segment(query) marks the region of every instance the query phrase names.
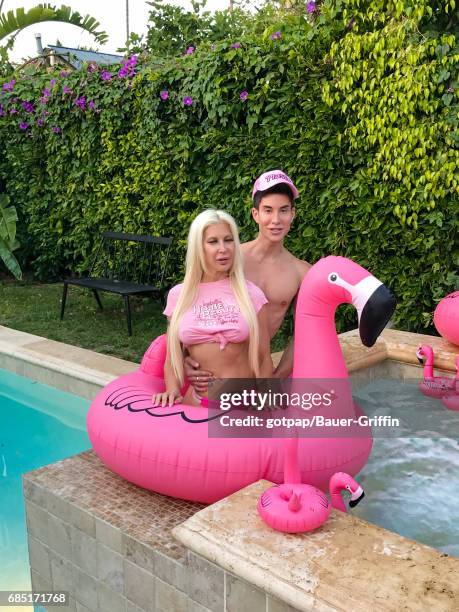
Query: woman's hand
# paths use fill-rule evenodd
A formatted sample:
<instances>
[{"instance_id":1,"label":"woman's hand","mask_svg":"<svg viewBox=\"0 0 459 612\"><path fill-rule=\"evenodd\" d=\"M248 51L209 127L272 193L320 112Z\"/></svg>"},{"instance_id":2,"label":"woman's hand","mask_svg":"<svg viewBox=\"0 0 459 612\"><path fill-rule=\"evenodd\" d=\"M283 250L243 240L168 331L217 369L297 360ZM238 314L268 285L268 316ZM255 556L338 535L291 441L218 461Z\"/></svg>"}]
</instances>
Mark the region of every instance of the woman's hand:
<instances>
[{"instance_id":1,"label":"woman's hand","mask_svg":"<svg viewBox=\"0 0 459 612\"><path fill-rule=\"evenodd\" d=\"M162 406L160 407L172 406L176 403L180 403L183 398L179 390L174 389L153 395L152 398L153 406L156 407Z\"/></svg>"}]
</instances>

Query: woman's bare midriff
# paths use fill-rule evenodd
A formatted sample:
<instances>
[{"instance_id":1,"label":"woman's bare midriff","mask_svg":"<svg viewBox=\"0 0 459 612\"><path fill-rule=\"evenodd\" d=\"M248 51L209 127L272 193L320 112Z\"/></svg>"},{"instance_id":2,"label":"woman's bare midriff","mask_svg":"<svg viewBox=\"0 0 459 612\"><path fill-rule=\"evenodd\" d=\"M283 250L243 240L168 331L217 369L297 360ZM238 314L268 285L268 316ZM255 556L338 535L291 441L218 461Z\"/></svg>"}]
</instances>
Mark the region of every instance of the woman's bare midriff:
<instances>
[{"instance_id":1,"label":"woman's bare midriff","mask_svg":"<svg viewBox=\"0 0 459 612\"><path fill-rule=\"evenodd\" d=\"M220 343L206 343L198 344L187 347L190 356L199 363L200 369L210 371L216 379L242 379L255 378L249 363L248 352L248 340L240 343L228 343L224 349L220 349ZM198 406L199 402L194 395L191 385L184 397L184 402Z\"/></svg>"}]
</instances>

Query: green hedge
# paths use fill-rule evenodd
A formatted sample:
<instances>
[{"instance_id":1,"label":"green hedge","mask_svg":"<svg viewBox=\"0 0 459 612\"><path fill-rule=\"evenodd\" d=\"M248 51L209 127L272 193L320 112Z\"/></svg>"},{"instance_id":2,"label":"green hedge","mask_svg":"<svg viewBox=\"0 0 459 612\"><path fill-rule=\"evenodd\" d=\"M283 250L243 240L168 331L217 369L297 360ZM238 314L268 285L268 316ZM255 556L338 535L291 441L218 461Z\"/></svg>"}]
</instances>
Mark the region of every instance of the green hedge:
<instances>
[{"instance_id":1,"label":"green hedge","mask_svg":"<svg viewBox=\"0 0 459 612\"><path fill-rule=\"evenodd\" d=\"M457 282L457 217L459 194L458 82L458 28L454 0L435 2L424 0L327 0L310 15L298 9L281 10L265 7L240 39L199 45L193 54L163 60L144 54L118 77L118 68L111 70L111 80L103 80L100 70L87 70L66 75L29 72L16 79L13 89L1 95L0 140L0 180L19 212L23 263L41 278L52 278L69 271L82 272L87 268L95 240L104 229L175 236L176 241L171 282L181 278L186 235L192 217L207 206L225 208L238 219L243 240L254 236L256 228L250 217L250 191L257 174L279 166L292 176L301 192L297 217L287 245L297 256L313 262L325 254L341 254L357 260L393 288L399 299L395 320L405 329L420 330L429 325L436 299L453 290ZM29 113L20 103L33 102L35 111ZM348 314L340 313L339 324L345 326ZM84 110L74 102L84 96ZM159 93L167 90L169 97L164 101ZM184 105L184 97L192 98L192 105Z\"/></svg>"}]
</instances>

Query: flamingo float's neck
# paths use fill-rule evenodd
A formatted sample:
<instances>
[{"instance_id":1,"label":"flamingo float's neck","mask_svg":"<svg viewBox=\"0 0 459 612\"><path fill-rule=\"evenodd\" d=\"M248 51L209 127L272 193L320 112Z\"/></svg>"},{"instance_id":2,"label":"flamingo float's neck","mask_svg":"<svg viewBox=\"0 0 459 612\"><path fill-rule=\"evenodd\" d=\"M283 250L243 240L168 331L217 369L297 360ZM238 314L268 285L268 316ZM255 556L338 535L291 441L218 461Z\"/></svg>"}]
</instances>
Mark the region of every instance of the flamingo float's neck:
<instances>
[{"instance_id":1,"label":"flamingo float's neck","mask_svg":"<svg viewBox=\"0 0 459 612\"><path fill-rule=\"evenodd\" d=\"M424 365L423 372L424 379L429 380L433 380L434 376L434 354L433 350L430 346L424 345L422 348L423 353L426 355L426 361Z\"/></svg>"},{"instance_id":2,"label":"flamingo float's neck","mask_svg":"<svg viewBox=\"0 0 459 612\"><path fill-rule=\"evenodd\" d=\"M286 439L285 444L284 469L284 484L298 484L302 482L298 458L298 437Z\"/></svg>"},{"instance_id":3,"label":"flamingo float's neck","mask_svg":"<svg viewBox=\"0 0 459 612\"><path fill-rule=\"evenodd\" d=\"M336 307L326 304L314 304L303 297L302 305L298 304L295 320L295 333L293 378L312 378L316 379L339 378L348 378L348 373L345 364L335 325L335 315Z\"/></svg>"},{"instance_id":4,"label":"flamingo float's neck","mask_svg":"<svg viewBox=\"0 0 459 612\"><path fill-rule=\"evenodd\" d=\"M305 378L312 379L329 379L334 378L347 379L348 375L339 341L337 336L334 318L335 316L336 306L317 302L313 296L309 298L303 290L299 295L295 319L294 364L292 378L297 379ZM301 474L298 459L298 437L286 439L284 469L284 482L290 484L301 483Z\"/></svg>"},{"instance_id":5,"label":"flamingo float's neck","mask_svg":"<svg viewBox=\"0 0 459 612\"><path fill-rule=\"evenodd\" d=\"M330 491L331 495L331 503L333 507L334 508L343 512L347 512L347 511L343 498L342 494L340 489L340 492L336 493L337 492L334 493Z\"/></svg>"}]
</instances>

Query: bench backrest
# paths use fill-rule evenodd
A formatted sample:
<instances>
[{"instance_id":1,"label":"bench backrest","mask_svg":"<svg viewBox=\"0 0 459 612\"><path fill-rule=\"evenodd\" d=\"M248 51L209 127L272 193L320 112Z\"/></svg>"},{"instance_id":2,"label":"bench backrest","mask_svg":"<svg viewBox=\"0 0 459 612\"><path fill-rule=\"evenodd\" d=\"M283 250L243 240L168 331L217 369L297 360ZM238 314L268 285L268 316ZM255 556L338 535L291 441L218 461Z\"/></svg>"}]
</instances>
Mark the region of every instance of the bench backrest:
<instances>
[{"instance_id":1,"label":"bench backrest","mask_svg":"<svg viewBox=\"0 0 459 612\"><path fill-rule=\"evenodd\" d=\"M160 237L107 231L102 234L102 239L90 270L89 275L117 280L123 280L145 285L153 285L159 289L163 288L172 240L172 237Z\"/></svg>"}]
</instances>

